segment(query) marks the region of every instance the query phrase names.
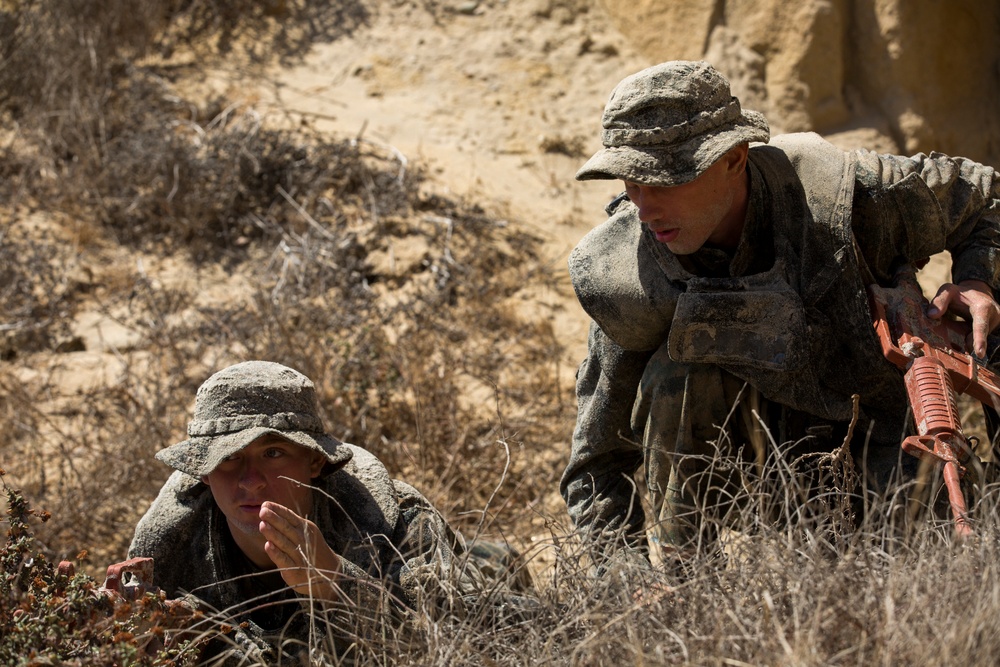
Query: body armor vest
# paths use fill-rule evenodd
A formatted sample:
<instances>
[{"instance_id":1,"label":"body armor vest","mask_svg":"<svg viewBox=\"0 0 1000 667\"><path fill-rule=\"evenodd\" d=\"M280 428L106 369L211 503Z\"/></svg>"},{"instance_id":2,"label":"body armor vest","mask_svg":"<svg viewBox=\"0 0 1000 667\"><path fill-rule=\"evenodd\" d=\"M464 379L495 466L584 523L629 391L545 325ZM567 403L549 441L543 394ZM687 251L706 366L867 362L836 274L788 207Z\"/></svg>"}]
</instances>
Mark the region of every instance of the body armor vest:
<instances>
[{"instance_id":1,"label":"body armor vest","mask_svg":"<svg viewBox=\"0 0 1000 667\"><path fill-rule=\"evenodd\" d=\"M773 236L756 239L756 243L773 243L775 263L764 272L732 278L706 278L693 275L640 223L634 206L627 205L585 237L570 256L570 274L581 305L609 337L626 350L654 350L667 344L670 358L678 363L712 363L755 386L767 399L827 420L846 421L852 419L852 394L860 394L862 415L876 421L875 437L898 440L908 405L900 372L884 358L873 329L863 276L869 275L856 248L851 226L855 165L853 157L811 133L778 136L768 145L752 146L749 158L766 183L768 196L760 213L769 216Z\"/></svg>"}]
</instances>

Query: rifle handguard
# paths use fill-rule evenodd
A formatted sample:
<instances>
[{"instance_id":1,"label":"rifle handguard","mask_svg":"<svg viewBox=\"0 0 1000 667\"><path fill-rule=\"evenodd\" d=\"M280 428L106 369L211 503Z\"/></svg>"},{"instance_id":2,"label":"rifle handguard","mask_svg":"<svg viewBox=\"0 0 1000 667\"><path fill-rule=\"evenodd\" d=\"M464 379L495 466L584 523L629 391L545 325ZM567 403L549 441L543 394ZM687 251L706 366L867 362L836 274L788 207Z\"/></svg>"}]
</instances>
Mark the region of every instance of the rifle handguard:
<instances>
[{"instance_id":1,"label":"rifle handguard","mask_svg":"<svg viewBox=\"0 0 1000 667\"><path fill-rule=\"evenodd\" d=\"M1000 408L1000 378L966 351L969 324L944 317L938 321L930 320L925 313L927 302L913 274L902 274L896 288L890 289L872 285L868 289L874 326L886 358L904 372L904 380L918 435L907 437L901 447L908 454L940 463L955 523L956 536L963 538L972 535L965 499L959 482L966 471L962 463L971 452L963 431L955 397L959 394L967 394L985 404Z\"/></svg>"}]
</instances>

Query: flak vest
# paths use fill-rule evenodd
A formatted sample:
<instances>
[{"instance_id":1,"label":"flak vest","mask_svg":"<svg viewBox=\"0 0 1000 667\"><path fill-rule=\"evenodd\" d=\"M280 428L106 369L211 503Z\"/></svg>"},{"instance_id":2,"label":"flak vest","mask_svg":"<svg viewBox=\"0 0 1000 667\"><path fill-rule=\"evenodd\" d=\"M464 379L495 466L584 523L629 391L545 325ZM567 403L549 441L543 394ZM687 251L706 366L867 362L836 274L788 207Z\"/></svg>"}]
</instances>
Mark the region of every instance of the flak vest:
<instances>
[{"instance_id":1,"label":"flak vest","mask_svg":"<svg viewBox=\"0 0 1000 667\"><path fill-rule=\"evenodd\" d=\"M655 350L665 344L673 362L714 364L758 389L769 400L828 420L847 421L853 417L852 393L860 396L861 418L875 420L872 436L883 441L898 440L909 408L900 371L884 359L873 328L863 276L870 275L857 251L851 228L855 165L853 157L811 133L776 136L769 145L752 145L749 156L768 186L770 200L762 207L771 217L775 263L765 272L733 278L706 278L693 275L639 222L634 205L623 207L585 237L569 257L571 279L582 307L609 337L627 351Z\"/></svg>"}]
</instances>

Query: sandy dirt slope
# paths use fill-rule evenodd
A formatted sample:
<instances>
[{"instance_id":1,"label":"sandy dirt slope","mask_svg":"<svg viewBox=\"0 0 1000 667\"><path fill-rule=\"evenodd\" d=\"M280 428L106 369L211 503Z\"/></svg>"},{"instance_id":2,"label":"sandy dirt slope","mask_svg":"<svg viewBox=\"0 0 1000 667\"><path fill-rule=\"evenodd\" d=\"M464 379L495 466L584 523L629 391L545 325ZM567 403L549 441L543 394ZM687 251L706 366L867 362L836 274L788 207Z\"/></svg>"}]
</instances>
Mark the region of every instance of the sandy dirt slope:
<instances>
[{"instance_id":1,"label":"sandy dirt slope","mask_svg":"<svg viewBox=\"0 0 1000 667\"><path fill-rule=\"evenodd\" d=\"M476 202L498 217L518 220L547 240L546 252L562 278L562 287L554 293L534 287L523 293L523 305L541 317L551 317L567 348L565 369L570 376L585 350L586 322L566 278L565 260L576 241L603 219L603 207L620 189L616 183L577 183L572 175L599 143L600 113L611 89L623 75L647 65L598 10L585 1L521 0L514 2L429 4L414 2L383 3L374 9L368 24L347 38L315 46L300 64L272 65L263 76L246 77L245 69L212 69L198 85L220 91L232 104L250 104L272 122L304 122L339 136L358 136L393 148L410 162L429 169L429 188Z\"/></svg>"}]
</instances>

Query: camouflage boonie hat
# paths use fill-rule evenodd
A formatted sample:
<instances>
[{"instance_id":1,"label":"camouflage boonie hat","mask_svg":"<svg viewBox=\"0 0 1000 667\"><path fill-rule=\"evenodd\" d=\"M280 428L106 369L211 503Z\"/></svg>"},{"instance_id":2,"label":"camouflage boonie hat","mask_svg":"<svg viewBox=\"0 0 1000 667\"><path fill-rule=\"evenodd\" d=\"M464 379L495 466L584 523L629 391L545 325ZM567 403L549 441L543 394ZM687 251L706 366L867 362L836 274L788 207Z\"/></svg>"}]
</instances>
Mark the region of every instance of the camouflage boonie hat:
<instances>
[{"instance_id":1,"label":"camouflage boonie hat","mask_svg":"<svg viewBox=\"0 0 1000 667\"><path fill-rule=\"evenodd\" d=\"M729 81L705 61L671 61L645 69L622 80L612 92L602 117L602 142L605 148L597 152L576 174L578 180L601 179L619 179L650 186L672 186L692 181L733 147L744 142L767 142L770 136L768 123L761 113L742 109L739 100L731 94Z\"/></svg>"},{"instance_id":2,"label":"camouflage boonie hat","mask_svg":"<svg viewBox=\"0 0 1000 667\"><path fill-rule=\"evenodd\" d=\"M264 435L273 434L301 446L324 453L328 461L322 474L328 474L350 460L352 454L340 441L326 433L318 411L318 404L314 385L306 376L281 364L263 361L250 361L231 366L216 373L206 380L197 391L193 420L188 425L188 439L158 452L156 458L176 469L198 478L208 475L226 458Z\"/></svg>"}]
</instances>

